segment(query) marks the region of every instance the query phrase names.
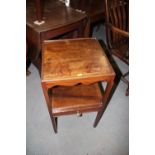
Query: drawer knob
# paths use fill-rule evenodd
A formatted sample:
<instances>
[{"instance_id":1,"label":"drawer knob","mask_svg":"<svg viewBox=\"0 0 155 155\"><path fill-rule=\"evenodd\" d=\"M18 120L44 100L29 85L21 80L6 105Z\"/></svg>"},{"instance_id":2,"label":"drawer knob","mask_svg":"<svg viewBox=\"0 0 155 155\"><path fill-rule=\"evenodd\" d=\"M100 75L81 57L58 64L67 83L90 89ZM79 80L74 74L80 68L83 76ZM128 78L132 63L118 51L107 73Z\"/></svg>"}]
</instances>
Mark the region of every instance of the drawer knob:
<instances>
[{"instance_id":1,"label":"drawer knob","mask_svg":"<svg viewBox=\"0 0 155 155\"><path fill-rule=\"evenodd\" d=\"M77 112L77 116L80 117L82 116L82 112L81 114L78 110Z\"/></svg>"}]
</instances>

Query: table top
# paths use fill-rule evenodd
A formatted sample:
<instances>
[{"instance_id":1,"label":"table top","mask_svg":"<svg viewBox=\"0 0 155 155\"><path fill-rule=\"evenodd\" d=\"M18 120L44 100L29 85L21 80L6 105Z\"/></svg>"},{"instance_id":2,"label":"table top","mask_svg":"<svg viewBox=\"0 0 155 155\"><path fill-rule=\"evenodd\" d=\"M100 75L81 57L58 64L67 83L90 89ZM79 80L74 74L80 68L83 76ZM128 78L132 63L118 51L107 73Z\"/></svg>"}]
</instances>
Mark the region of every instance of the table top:
<instances>
[{"instance_id":1,"label":"table top","mask_svg":"<svg viewBox=\"0 0 155 155\"><path fill-rule=\"evenodd\" d=\"M44 41L43 47L42 60L42 72L41 74L42 82L51 81L51 82L56 81L75 79L92 78L107 76L114 76L115 74L113 69L106 55L105 54L103 49L95 38L87 38L79 39L81 38L77 39L69 39Z\"/></svg>"},{"instance_id":2,"label":"table top","mask_svg":"<svg viewBox=\"0 0 155 155\"><path fill-rule=\"evenodd\" d=\"M53 29L54 29L71 24L82 20L86 18L87 16L85 13L81 12L78 11L70 7L66 7L63 3L57 0L46 0L46 2L44 4L43 21L44 19L45 23L41 25L38 25L34 24L34 21L36 21L36 16L35 3L32 1L28 2L26 8L26 22L27 26L31 27L32 28L37 32L39 33L40 32L47 31Z\"/></svg>"},{"instance_id":3,"label":"table top","mask_svg":"<svg viewBox=\"0 0 155 155\"><path fill-rule=\"evenodd\" d=\"M100 13L104 13L105 11L105 5L104 0L70 0L71 6L71 7L81 10L86 11L86 13L90 16L92 16ZM104 17L104 14L103 15Z\"/></svg>"}]
</instances>

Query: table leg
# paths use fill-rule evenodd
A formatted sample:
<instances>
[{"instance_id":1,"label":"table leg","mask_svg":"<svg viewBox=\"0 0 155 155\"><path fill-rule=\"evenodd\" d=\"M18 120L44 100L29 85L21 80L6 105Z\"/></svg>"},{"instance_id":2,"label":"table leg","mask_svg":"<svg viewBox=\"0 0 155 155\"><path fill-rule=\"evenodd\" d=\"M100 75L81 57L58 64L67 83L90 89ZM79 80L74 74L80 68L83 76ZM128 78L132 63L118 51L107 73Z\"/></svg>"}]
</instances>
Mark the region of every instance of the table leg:
<instances>
[{"instance_id":1,"label":"table leg","mask_svg":"<svg viewBox=\"0 0 155 155\"><path fill-rule=\"evenodd\" d=\"M111 91L113 86L113 81L109 81L111 82L108 82L105 93L104 92L103 99L103 108L98 112L93 126L96 127L98 124L100 120L101 119L104 112L107 106L107 104L110 94Z\"/></svg>"},{"instance_id":2,"label":"table leg","mask_svg":"<svg viewBox=\"0 0 155 155\"><path fill-rule=\"evenodd\" d=\"M53 117L52 113L52 109L50 105L50 101L48 93L48 88L47 88L45 83L42 82L42 86L43 90L47 105L51 120L53 127L55 133L57 133L57 117Z\"/></svg>"},{"instance_id":3,"label":"table leg","mask_svg":"<svg viewBox=\"0 0 155 155\"><path fill-rule=\"evenodd\" d=\"M90 37L90 18L88 18L85 29L84 36L84 37L88 38L86 37Z\"/></svg>"},{"instance_id":4,"label":"table leg","mask_svg":"<svg viewBox=\"0 0 155 155\"><path fill-rule=\"evenodd\" d=\"M51 120L53 126L54 132L57 133L57 117L53 117L51 113L49 111Z\"/></svg>"}]
</instances>

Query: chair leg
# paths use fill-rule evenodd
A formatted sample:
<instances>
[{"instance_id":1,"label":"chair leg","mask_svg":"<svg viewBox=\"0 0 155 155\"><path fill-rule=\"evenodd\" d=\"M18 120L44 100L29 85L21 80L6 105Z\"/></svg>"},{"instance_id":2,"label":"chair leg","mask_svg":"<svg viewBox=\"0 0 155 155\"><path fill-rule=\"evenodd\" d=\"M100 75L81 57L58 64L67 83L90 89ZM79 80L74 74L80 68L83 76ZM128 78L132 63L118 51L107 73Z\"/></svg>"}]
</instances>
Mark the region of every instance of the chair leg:
<instances>
[{"instance_id":1,"label":"chair leg","mask_svg":"<svg viewBox=\"0 0 155 155\"><path fill-rule=\"evenodd\" d=\"M129 82L126 78L125 80L125 76L126 76L130 73L129 72L125 73L123 76L122 74L121 80L128 85L126 91L126 96L129 96Z\"/></svg>"},{"instance_id":2,"label":"chair leg","mask_svg":"<svg viewBox=\"0 0 155 155\"><path fill-rule=\"evenodd\" d=\"M128 86L126 90L126 96L129 96L129 83Z\"/></svg>"},{"instance_id":3,"label":"chair leg","mask_svg":"<svg viewBox=\"0 0 155 155\"><path fill-rule=\"evenodd\" d=\"M127 72L122 76L124 77L128 75L129 75L129 71Z\"/></svg>"},{"instance_id":4,"label":"chair leg","mask_svg":"<svg viewBox=\"0 0 155 155\"><path fill-rule=\"evenodd\" d=\"M29 70L26 70L26 76L29 76L31 73Z\"/></svg>"}]
</instances>

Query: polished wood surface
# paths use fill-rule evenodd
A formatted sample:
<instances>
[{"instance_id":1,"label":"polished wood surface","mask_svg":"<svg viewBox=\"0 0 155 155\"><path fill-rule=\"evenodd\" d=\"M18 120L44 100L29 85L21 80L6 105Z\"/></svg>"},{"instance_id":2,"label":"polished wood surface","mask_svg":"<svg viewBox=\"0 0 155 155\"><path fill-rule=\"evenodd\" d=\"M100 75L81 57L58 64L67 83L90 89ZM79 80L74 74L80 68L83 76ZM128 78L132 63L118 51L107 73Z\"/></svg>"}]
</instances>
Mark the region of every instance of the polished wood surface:
<instances>
[{"instance_id":1,"label":"polished wood surface","mask_svg":"<svg viewBox=\"0 0 155 155\"><path fill-rule=\"evenodd\" d=\"M72 24L76 22L78 22L82 20L86 17L86 14L75 10L75 9L68 7L67 7L62 3L57 0L46 0L44 3L44 8L43 19L45 22L44 24L40 25L34 24L35 19L36 21L35 10L35 5L32 1L27 4L26 22L27 26L32 27L35 31L39 33L40 32L47 31L52 29L56 29L60 27L63 27L67 25Z\"/></svg>"},{"instance_id":2,"label":"polished wood surface","mask_svg":"<svg viewBox=\"0 0 155 155\"><path fill-rule=\"evenodd\" d=\"M112 68L107 58L100 45L96 39L90 39L84 38L86 39L74 39L68 40L70 39L63 40L53 41L45 41L43 47L43 53L42 76L42 81L51 81L51 82L69 79L89 78L91 75L91 78L96 77L102 77L103 73L105 75L103 76L113 75L114 73Z\"/></svg>"},{"instance_id":3,"label":"polished wood surface","mask_svg":"<svg viewBox=\"0 0 155 155\"><path fill-rule=\"evenodd\" d=\"M92 21L94 21L95 16L99 16L99 14L100 14L104 15L105 9L104 5L104 1L102 0L70 0L70 6L77 9L84 11L91 17ZM102 20L104 17L103 15Z\"/></svg>"},{"instance_id":4,"label":"polished wood surface","mask_svg":"<svg viewBox=\"0 0 155 155\"><path fill-rule=\"evenodd\" d=\"M105 1L106 19L106 38L109 50L111 53L112 54L116 56L128 65L129 65L129 11L129 1L127 0L113 0L107 1L109 0L103 0ZM122 75L121 79L128 85L128 87L126 91L126 95L130 94L129 93L128 91L129 89L129 83L127 79L125 77L130 73L128 72L123 75Z\"/></svg>"},{"instance_id":5,"label":"polished wood surface","mask_svg":"<svg viewBox=\"0 0 155 155\"><path fill-rule=\"evenodd\" d=\"M99 43L95 38L80 38L78 39L68 39L58 40L44 41L43 47L42 58L42 72L41 81L44 94L49 112L55 133L57 133L57 117L63 115L73 114L77 113L90 112L98 111L97 116L94 123L94 127L96 127L102 116L106 107L108 99L112 89L114 83L115 73L109 61ZM100 83L102 81L108 82L105 91Z\"/></svg>"},{"instance_id":6,"label":"polished wood surface","mask_svg":"<svg viewBox=\"0 0 155 155\"><path fill-rule=\"evenodd\" d=\"M95 111L100 108L102 107L102 96L99 85L97 84L93 84L91 85L81 85L65 87L59 87L53 88L51 94L52 92L51 99L51 104L53 116L58 116L66 114L82 113L84 111L85 113L86 109L88 111Z\"/></svg>"},{"instance_id":7,"label":"polished wood surface","mask_svg":"<svg viewBox=\"0 0 155 155\"><path fill-rule=\"evenodd\" d=\"M45 40L50 39L68 38L83 37L84 35L85 27L87 19L87 17L85 13L77 11L73 8L67 7L62 3L60 1L54 0L47 0L44 2L43 11L43 17L44 23L40 25L35 24L34 21L36 21L36 14L35 3L32 1L28 1L26 8L26 35L29 46L30 52L30 57L31 61L39 70L40 72L41 64L41 58L42 42Z\"/></svg>"},{"instance_id":8,"label":"polished wood surface","mask_svg":"<svg viewBox=\"0 0 155 155\"><path fill-rule=\"evenodd\" d=\"M85 30L85 35L86 37L91 36L92 30L92 24L93 24L99 21L103 21L105 18L105 12L104 1L102 0L70 0L70 7L69 5L68 9L72 8L77 10L77 12L85 12L87 15L88 20L87 25L86 32ZM29 1L34 4L33 7L33 9L34 7L32 15L33 13L33 18L31 17L34 21L38 21L41 22L46 20L45 16L48 16L46 15L45 15L47 11L47 5L50 12L54 7L55 9L54 5L49 4L49 1L53 2L54 1L57 3L62 2L62 0L46 0L47 1L37 0L33 0L36 2L34 3L33 1L29 0L26 1L29 2ZM60 18L56 18L60 21L61 18L62 17L58 15ZM55 16L55 10L54 12L52 11L54 14ZM64 20L66 18L65 16ZM64 9L63 7L62 10ZM64 4L63 2L62 4ZM76 18L75 16L74 18ZM61 25L61 22L60 23Z\"/></svg>"}]
</instances>

